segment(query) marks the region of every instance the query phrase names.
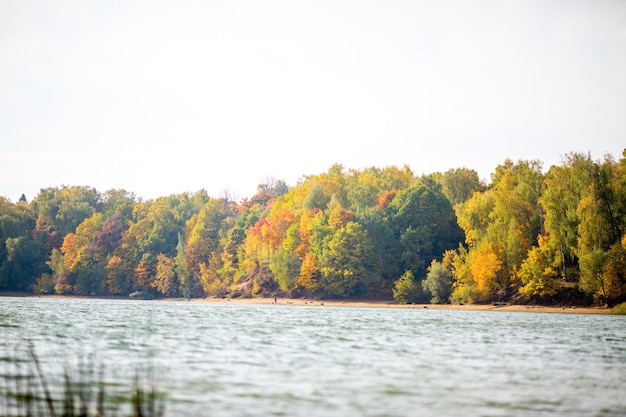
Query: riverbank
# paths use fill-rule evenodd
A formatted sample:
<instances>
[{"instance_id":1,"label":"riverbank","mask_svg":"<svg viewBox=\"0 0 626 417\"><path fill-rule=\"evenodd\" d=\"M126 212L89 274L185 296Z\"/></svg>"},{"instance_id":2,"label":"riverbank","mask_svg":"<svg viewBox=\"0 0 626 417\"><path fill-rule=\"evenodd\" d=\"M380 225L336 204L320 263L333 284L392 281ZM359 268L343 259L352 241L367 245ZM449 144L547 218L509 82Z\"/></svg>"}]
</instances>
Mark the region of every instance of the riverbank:
<instances>
[{"instance_id":1,"label":"riverbank","mask_svg":"<svg viewBox=\"0 0 626 417\"><path fill-rule=\"evenodd\" d=\"M277 298L275 302L279 305L297 305L320 306L347 307L392 308L415 309L452 310L491 311L552 313L585 314L611 314L611 309L604 307L579 307L573 306L567 307L553 306L498 304L466 304L462 305L452 304L399 304L393 301L373 301L351 300L322 300ZM248 298L222 299L208 298L206 299L193 299L189 302L205 302L228 303L251 304L274 304L274 298Z\"/></svg>"},{"instance_id":2,"label":"riverbank","mask_svg":"<svg viewBox=\"0 0 626 417\"><path fill-rule=\"evenodd\" d=\"M402 304L392 301L350 300L326 300L304 299L276 298L276 304L280 305L313 306L352 307L386 308L421 309L447 310L492 311L551 313L584 314L611 314L612 309L604 307L553 306L506 304L467 304L463 305L451 304ZM166 298L151 300L155 302L172 301L210 303L255 304L274 304L274 298L206 298L200 299ZM106 299L127 300L132 301L138 299L127 297L107 297L64 295L37 295L21 292L0 292L0 297L27 297L60 298Z\"/></svg>"}]
</instances>

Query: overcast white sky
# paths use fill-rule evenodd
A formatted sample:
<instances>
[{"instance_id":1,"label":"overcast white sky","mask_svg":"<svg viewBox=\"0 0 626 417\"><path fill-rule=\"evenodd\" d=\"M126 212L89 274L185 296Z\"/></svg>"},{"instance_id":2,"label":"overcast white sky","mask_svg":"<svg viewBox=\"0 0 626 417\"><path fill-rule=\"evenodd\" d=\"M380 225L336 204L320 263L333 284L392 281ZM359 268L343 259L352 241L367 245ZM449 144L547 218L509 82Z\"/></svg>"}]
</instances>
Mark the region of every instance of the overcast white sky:
<instances>
[{"instance_id":1,"label":"overcast white sky","mask_svg":"<svg viewBox=\"0 0 626 417\"><path fill-rule=\"evenodd\" d=\"M335 162L351 168L408 164L417 175L461 167L474 168L485 181L504 159L541 159L546 169L571 151L590 152L596 160L608 152L618 159L626 145L626 1L503 1L379 1L215 0L193 1L52 1L0 0L0 194L16 201L23 192L30 201L43 186L88 185L101 191L121 187L145 199L204 188L215 197L227 189L241 197L251 196L264 178L274 177L294 186L300 176L325 172Z\"/></svg>"}]
</instances>

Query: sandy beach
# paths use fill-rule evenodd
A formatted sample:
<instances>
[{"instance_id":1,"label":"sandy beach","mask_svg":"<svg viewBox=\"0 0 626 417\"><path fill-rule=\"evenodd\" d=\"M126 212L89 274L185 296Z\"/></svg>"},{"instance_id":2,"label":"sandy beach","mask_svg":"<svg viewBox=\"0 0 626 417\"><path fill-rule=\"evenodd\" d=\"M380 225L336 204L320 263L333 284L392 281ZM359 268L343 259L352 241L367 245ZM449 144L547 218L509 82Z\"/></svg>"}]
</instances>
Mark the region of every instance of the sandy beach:
<instances>
[{"instance_id":1,"label":"sandy beach","mask_svg":"<svg viewBox=\"0 0 626 417\"><path fill-rule=\"evenodd\" d=\"M611 314L611 309L603 307L578 307L572 306L568 307L552 306L524 305L512 305L474 304L466 305L444 304L399 304L393 301L373 301L351 300L324 300L302 299L277 298L276 303L280 305L296 305L346 307L392 308L417 309L458 310L491 311L526 312L547 313L590 314ZM242 304L274 304L274 298L245 298L227 299L207 298L205 299L193 299L189 302L239 303Z\"/></svg>"},{"instance_id":2,"label":"sandy beach","mask_svg":"<svg viewBox=\"0 0 626 417\"><path fill-rule=\"evenodd\" d=\"M393 301L347 300L327 300L305 299L277 298L275 304L284 305L293 305L347 307L390 308L417 309L456 310L524 312L582 314L611 314L612 309L604 307L553 306L500 304L468 304L464 305L450 304L400 304ZM181 298L168 298L151 300L155 302L170 301L214 303L253 304L274 304L274 298L209 298L196 298L188 300ZM0 297L27 297L60 298L107 299L127 300L131 301L136 299L128 297L102 297L67 295L35 295L28 293L6 292L0 292Z\"/></svg>"}]
</instances>

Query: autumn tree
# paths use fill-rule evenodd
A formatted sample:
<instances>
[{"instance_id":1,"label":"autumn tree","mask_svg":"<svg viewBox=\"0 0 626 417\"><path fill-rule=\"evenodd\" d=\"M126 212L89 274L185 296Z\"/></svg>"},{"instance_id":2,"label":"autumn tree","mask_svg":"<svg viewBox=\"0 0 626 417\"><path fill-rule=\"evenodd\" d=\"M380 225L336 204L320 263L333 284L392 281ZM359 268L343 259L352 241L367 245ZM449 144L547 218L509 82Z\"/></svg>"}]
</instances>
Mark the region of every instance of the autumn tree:
<instances>
[{"instance_id":1,"label":"autumn tree","mask_svg":"<svg viewBox=\"0 0 626 417\"><path fill-rule=\"evenodd\" d=\"M609 155L601 162L594 162L589 155L577 154L568 154L562 165L551 168L547 176L545 190L540 200L545 210L545 223L546 245L554 255L550 260L558 275L566 281L577 283L580 289L586 293L595 296L600 303L617 302L624 299L619 277L622 276L611 265L618 265L626 223L626 208L624 187L626 172L624 158L617 164Z\"/></svg>"},{"instance_id":2,"label":"autumn tree","mask_svg":"<svg viewBox=\"0 0 626 417\"><path fill-rule=\"evenodd\" d=\"M547 238L546 245L555 254L551 262L558 275L566 281L576 282L579 276L577 251L578 241L578 226L580 222L577 211L579 203L583 197L589 179L593 161L581 155L571 154L566 157L563 166L552 166L546 175L544 189L539 201L545 213L544 218L544 232Z\"/></svg>"},{"instance_id":3,"label":"autumn tree","mask_svg":"<svg viewBox=\"0 0 626 417\"><path fill-rule=\"evenodd\" d=\"M150 284L154 288L161 294L165 296L171 296L175 295L178 286L176 280L176 275L174 267L174 261L170 258L163 254L159 254L157 257L156 271L154 281Z\"/></svg>"},{"instance_id":4,"label":"autumn tree","mask_svg":"<svg viewBox=\"0 0 626 417\"><path fill-rule=\"evenodd\" d=\"M615 304L626 298L626 235L620 243L616 243L608 250L606 261L603 267L603 270L607 300L610 304Z\"/></svg>"},{"instance_id":5,"label":"autumn tree","mask_svg":"<svg viewBox=\"0 0 626 417\"><path fill-rule=\"evenodd\" d=\"M223 199L210 198L202 207L197 215L188 226L192 228L186 241L185 252L185 261L191 277L194 282L200 283L200 265L207 262L214 255L219 262L223 248L224 242L227 237L227 231L230 226L229 219L232 219L234 213L230 203ZM218 271L221 267L220 265L215 267Z\"/></svg>"},{"instance_id":6,"label":"autumn tree","mask_svg":"<svg viewBox=\"0 0 626 417\"><path fill-rule=\"evenodd\" d=\"M538 200L541 194L542 177L541 164L537 161L521 161L514 163L508 159L496 168L490 189L482 193L474 193L472 197L455 207L459 225L463 228L468 246L467 251L460 251L453 264L453 270L456 280L453 298L459 302L484 302L494 299L504 299L510 296L519 284L515 279L522 263L526 258L529 250L536 244L542 223L541 210Z\"/></svg>"},{"instance_id":7,"label":"autumn tree","mask_svg":"<svg viewBox=\"0 0 626 417\"><path fill-rule=\"evenodd\" d=\"M522 285L519 290L520 293L530 298L535 297L547 297L555 295L560 286L559 277L550 259L552 258L549 253L550 250L547 245L547 238L540 236L538 246L531 248L528 253L526 258L522 263L518 275L521 279Z\"/></svg>"},{"instance_id":8,"label":"autumn tree","mask_svg":"<svg viewBox=\"0 0 626 417\"><path fill-rule=\"evenodd\" d=\"M63 280L67 280L66 285L59 285L63 290L83 295L93 295L100 294L106 277L107 254L105 248L98 246L95 242L103 224L103 213L96 212L91 216L83 220L76 228L76 232L66 235L62 246L65 274L60 276Z\"/></svg>"},{"instance_id":9,"label":"autumn tree","mask_svg":"<svg viewBox=\"0 0 626 417\"><path fill-rule=\"evenodd\" d=\"M128 259L124 259L118 255L112 255L108 260L105 268L106 270L106 278L102 288L105 295L124 295L130 293L131 280L130 279L133 274L133 269L128 262Z\"/></svg>"}]
</instances>

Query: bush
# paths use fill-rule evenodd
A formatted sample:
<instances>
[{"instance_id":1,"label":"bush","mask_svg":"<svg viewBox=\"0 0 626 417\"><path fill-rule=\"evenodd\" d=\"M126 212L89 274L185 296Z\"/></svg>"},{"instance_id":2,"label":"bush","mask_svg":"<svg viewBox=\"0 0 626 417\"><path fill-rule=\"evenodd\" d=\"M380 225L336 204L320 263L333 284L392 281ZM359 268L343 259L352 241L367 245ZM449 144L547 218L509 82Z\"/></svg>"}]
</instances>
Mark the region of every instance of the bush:
<instances>
[{"instance_id":1,"label":"bush","mask_svg":"<svg viewBox=\"0 0 626 417\"><path fill-rule=\"evenodd\" d=\"M410 304L418 302L422 294L421 285L415 280L411 271L407 270L395 283L393 290L393 298L401 304Z\"/></svg>"},{"instance_id":2,"label":"bush","mask_svg":"<svg viewBox=\"0 0 626 417\"><path fill-rule=\"evenodd\" d=\"M616 306L612 309L612 313L618 315L626 315L626 302L625 302Z\"/></svg>"},{"instance_id":3,"label":"bush","mask_svg":"<svg viewBox=\"0 0 626 417\"><path fill-rule=\"evenodd\" d=\"M447 303L449 300L453 290L454 277L453 277L452 272L441 263L435 260L433 260L430 267L429 267L427 276L422 285L423 289L429 292L432 296L431 303L438 304Z\"/></svg>"}]
</instances>

